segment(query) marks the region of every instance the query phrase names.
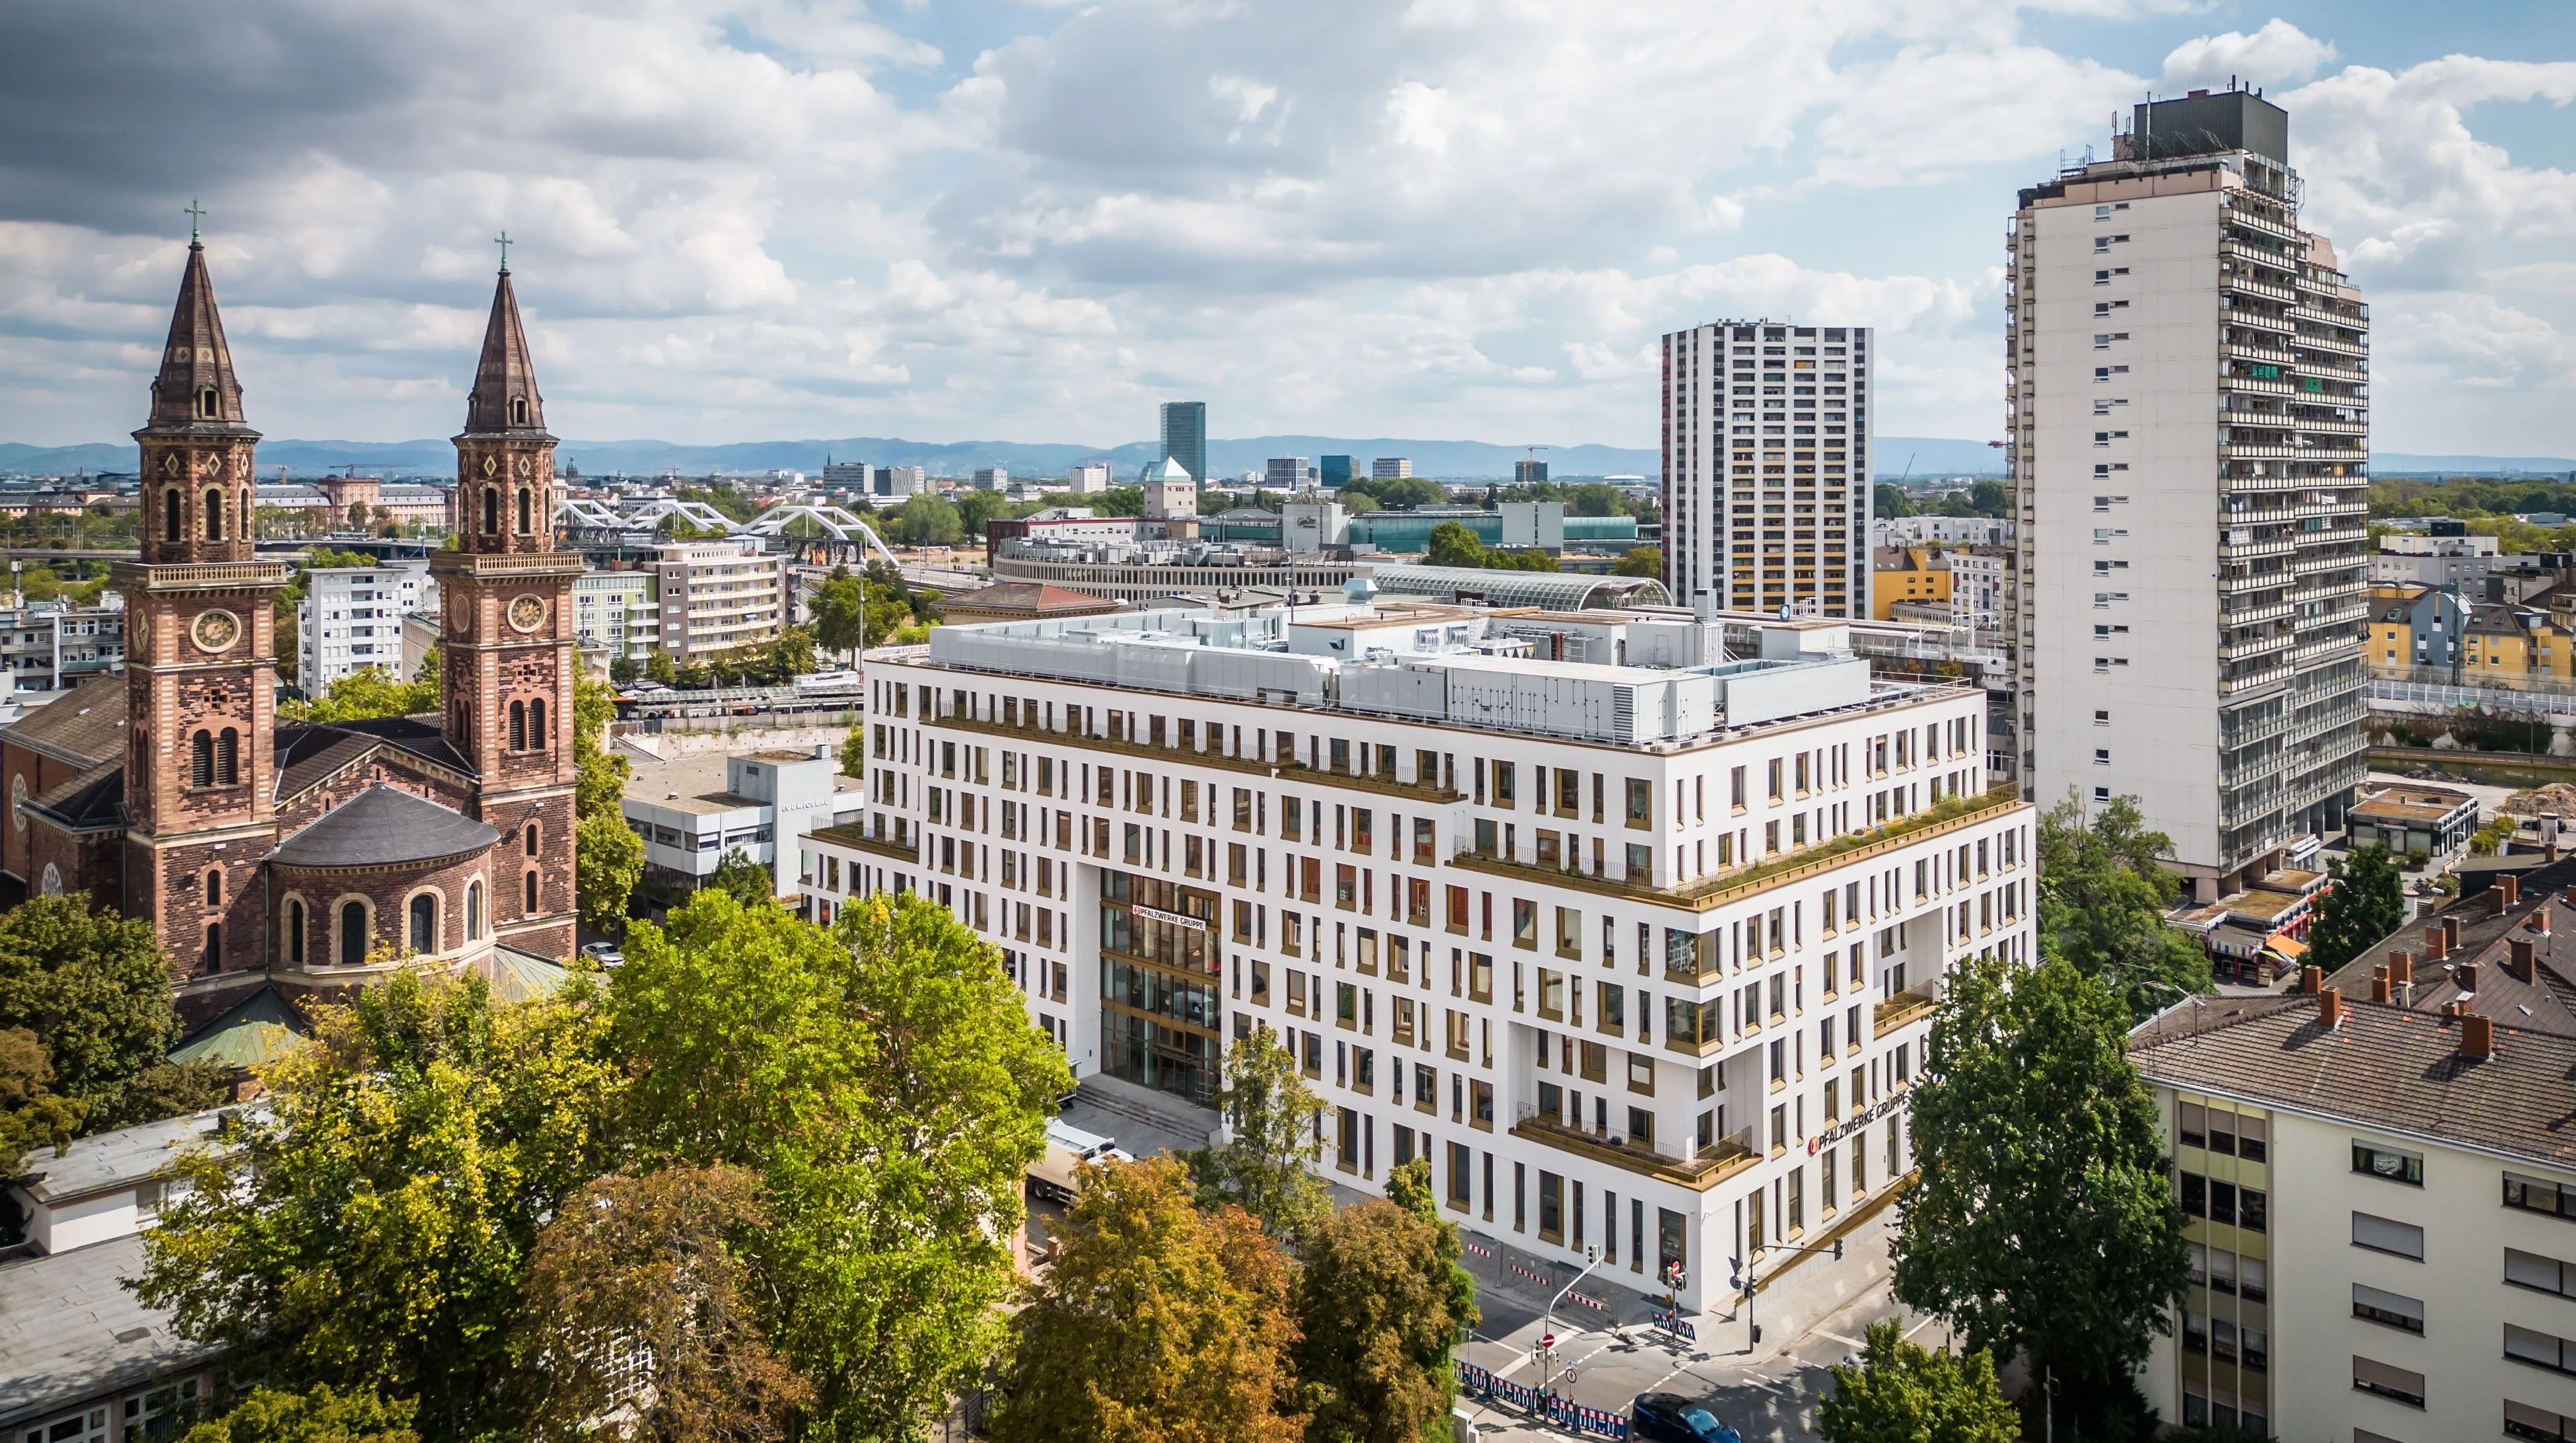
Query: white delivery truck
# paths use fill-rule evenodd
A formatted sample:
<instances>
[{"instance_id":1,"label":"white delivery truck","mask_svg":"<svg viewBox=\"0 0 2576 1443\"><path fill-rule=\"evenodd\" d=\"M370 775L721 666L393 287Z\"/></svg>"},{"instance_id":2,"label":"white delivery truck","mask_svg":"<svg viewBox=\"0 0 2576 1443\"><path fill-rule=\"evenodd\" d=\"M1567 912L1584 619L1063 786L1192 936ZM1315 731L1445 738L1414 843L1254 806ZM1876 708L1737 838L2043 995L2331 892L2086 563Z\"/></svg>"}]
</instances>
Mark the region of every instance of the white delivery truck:
<instances>
[{"instance_id":1,"label":"white delivery truck","mask_svg":"<svg viewBox=\"0 0 2576 1443\"><path fill-rule=\"evenodd\" d=\"M1077 1188L1076 1172L1081 1164L1134 1160L1114 1145L1114 1139L1075 1128L1055 1118L1047 1123L1045 1153L1041 1160L1030 1168L1027 1179L1030 1192L1039 1198L1068 1205L1074 1200Z\"/></svg>"}]
</instances>

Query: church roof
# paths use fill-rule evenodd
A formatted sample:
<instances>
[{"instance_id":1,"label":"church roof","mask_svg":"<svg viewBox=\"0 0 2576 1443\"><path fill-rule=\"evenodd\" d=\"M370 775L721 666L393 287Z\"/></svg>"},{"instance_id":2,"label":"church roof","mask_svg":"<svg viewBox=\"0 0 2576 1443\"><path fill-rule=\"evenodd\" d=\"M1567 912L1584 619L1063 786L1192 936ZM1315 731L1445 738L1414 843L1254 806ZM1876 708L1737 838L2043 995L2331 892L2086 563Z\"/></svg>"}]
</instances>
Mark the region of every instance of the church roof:
<instances>
[{"instance_id":1,"label":"church roof","mask_svg":"<svg viewBox=\"0 0 2576 1443\"><path fill-rule=\"evenodd\" d=\"M29 710L23 718L0 732L10 743L27 746L84 769L124 757L127 714L125 675L120 672L96 674L51 702Z\"/></svg>"},{"instance_id":2,"label":"church roof","mask_svg":"<svg viewBox=\"0 0 2576 1443\"><path fill-rule=\"evenodd\" d=\"M26 804L29 811L45 816L71 832L114 829L124 825L123 792L123 766L121 760L97 765L31 798Z\"/></svg>"},{"instance_id":3,"label":"church roof","mask_svg":"<svg viewBox=\"0 0 2576 1443\"><path fill-rule=\"evenodd\" d=\"M499 840L499 832L488 824L393 787L377 783L281 842L269 859L283 865L318 868L345 868L427 861L485 850Z\"/></svg>"},{"instance_id":4,"label":"church roof","mask_svg":"<svg viewBox=\"0 0 2576 1443\"><path fill-rule=\"evenodd\" d=\"M170 1053L170 1060L179 1063L211 1062L230 1069L249 1070L286 1053L309 1029L309 1025L272 985L263 985L224 1013L198 1029Z\"/></svg>"},{"instance_id":5,"label":"church roof","mask_svg":"<svg viewBox=\"0 0 2576 1443\"><path fill-rule=\"evenodd\" d=\"M503 945L496 945L492 954L490 983L493 998L504 1003L515 1003L552 995L561 988L569 975L568 969L553 961Z\"/></svg>"},{"instance_id":6,"label":"church roof","mask_svg":"<svg viewBox=\"0 0 2576 1443\"><path fill-rule=\"evenodd\" d=\"M151 430L179 427L192 431L256 436L244 423L241 389L233 369L201 243L192 241L159 371L152 385ZM207 389L216 393L216 402L211 415L199 403Z\"/></svg>"},{"instance_id":7,"label":"church roof","mask_svg":"<svg viewBox=\"0 0 2576 1443\"><path fill-rule=\"evenodd\" d=\"M508 269L502 269L499 276L468 407L466 434L516 432L536 437L545 434L542 404ZM513 398L525 398L525 415L514 415L510 403Z\"/></svg>"}]
</instances>

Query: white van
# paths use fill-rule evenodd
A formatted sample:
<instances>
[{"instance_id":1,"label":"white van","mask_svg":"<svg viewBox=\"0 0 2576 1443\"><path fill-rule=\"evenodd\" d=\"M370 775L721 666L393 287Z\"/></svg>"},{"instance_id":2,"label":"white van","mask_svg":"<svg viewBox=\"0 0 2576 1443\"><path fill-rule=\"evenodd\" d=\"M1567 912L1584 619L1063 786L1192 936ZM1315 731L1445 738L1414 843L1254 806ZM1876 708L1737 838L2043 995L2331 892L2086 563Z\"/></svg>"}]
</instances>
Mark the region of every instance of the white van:
<instances>
[{"instance_id":1,"label":"white van","mask_svg":"<svg viewBox=\"0 0 2576 1443\"><path fill-rule=\"evenodd\" d=\"M1116 1148L1113 1139L1074 1128L1057 1119L1049 1119L1046 1131L1046 1149L1043 1158L1028 1170L1028 1187L1033 1196L1069 1205L1076 1197L1076 1169L1085 1162L1133 1161L1131 1156Z\"/></svg>"}]
</instances>

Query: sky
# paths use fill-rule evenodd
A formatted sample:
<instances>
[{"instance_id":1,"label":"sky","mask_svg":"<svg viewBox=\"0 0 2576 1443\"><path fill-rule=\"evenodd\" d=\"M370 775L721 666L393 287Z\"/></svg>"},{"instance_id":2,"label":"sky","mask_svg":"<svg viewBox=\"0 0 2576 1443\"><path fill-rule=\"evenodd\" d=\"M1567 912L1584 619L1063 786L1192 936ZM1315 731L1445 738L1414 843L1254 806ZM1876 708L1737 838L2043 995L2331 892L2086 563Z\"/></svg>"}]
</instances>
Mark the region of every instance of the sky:
<instances>
[{"instance_id":1,"label":"sky","mask_svg":"<svg viewBox=\"0 0 2576 1443\"><path fill-rule=\"evenodd\" d=\"M1983 439L2001 435L2001 248L2017 190L2107 141L2129 104L2241 77L2287 109L2309 226L2331 236L2374 311L2374 445L2387 451L2576 456L2576 5L2548 3L1842 0L1797 4L1652 0L878 0L872 5L771 0L225 0L30 0L0 51L0 442L115 441L141 423L196 201L252 423L271 436L383 441L450 434L460 423L503 228L556 433L697 443L862 435L1115 444L1151 435L1158 400L1205 399L1212 431L1654 445L1658 337L1710 319L1753 315L1881 328L1879 432Z\"/></svg>"}]
</instances>

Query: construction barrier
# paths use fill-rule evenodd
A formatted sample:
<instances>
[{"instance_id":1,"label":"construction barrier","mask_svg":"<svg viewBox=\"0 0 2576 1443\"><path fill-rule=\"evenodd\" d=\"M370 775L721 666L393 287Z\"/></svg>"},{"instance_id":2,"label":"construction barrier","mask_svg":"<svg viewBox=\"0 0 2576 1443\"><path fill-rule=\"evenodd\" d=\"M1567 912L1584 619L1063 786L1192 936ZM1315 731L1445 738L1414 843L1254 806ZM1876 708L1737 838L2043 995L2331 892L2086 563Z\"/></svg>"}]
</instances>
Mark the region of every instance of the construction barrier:
<instances>
[{"instance_id":1,"label":"construction barrier","mask_svg":"<svg viewBox=\"0 0 2576 1443\"><path fill-rule=\"evenodd\" d=\"M1609 1311L1609 1305L1588 1295L1583 1294L1578 1291L1570 1291L1565 1294L1567 1300L1605 1313Z\"/></svg>"},{"instance_id":2,"label":"construction barrier","mask_svg":"<svg viewBox=\"0 0 2576 1443\"><path fill-rule=\"evenodd\" d=\"M1660 1331L1692 1343L1696 1342L1695 1326L1686 1320L1678 1318L1674 1313L1650 1307L1649 1312L1650 1325Z\"/></svg>"},{"instance_id":3,"label":"construction barrier","mask_svg":"<svg viewBox=\"0 0 2576 1443\"><path fill-rule=\"evenodd\" d=\"M1461 1361L1455 1365L1460 1388L1470 1395L1516 1408L1531 1416L1577 1432L1621 1441L1630 1438L1629 1420L1617 1414L1575 1403L1570 1400L1494 1374L1491 1370Z\"/></svg>"}]
</instances>

